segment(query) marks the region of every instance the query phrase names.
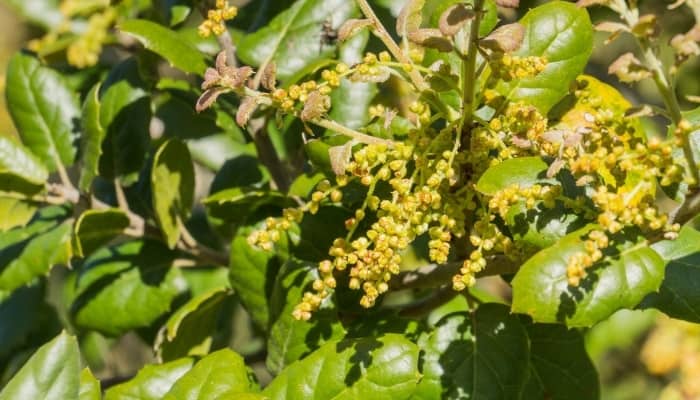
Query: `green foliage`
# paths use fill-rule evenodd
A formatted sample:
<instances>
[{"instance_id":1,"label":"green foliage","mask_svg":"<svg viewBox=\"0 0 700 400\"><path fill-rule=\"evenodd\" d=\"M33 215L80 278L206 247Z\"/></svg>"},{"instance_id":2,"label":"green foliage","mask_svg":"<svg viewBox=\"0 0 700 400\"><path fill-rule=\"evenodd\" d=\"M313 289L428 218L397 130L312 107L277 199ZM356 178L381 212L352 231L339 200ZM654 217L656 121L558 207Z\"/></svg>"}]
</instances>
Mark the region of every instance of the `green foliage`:
<instances>
[{"instance_id":1,"label":"green foliage","mask_svg":"<svg viewBox=\"0 0 700 400\"><path fill-rule=\"evenodd\" d=\"M50 171L72 165L77 151L73 145L77 132L80 112L76 95L70 90L65 81L57 72L45 67L34 57L22 53L14 56L8 66L7 79L8 83L6 91L10 112L24 144L41 159Z\"/></svg>"},{"instance_id":2,"label":"green foliage","mask_svg":"<svg viewBox=\"0 0 700 400\"><path fill-rule=\"evenodd\" d=\"M22 15L37 38L11 57L7 69L6 104L18 135L0 135L0 399L213 399L386 399L593 400L605 397L597 370L606 371L605 351L635 344L659 313L700 324L700 238L696 218L700 213L700 109L682 111L675 86L681 65L699 53L696 31L670 38L661 37L654 14L641 14L636 2L550 1L529 9L513 0L366 1L317 0L251 1L239 9L224 1L10 1L6 3ZM609 14L587 11L592 4L610 7L622 19L596 27L632 39L643 51L622 55L608 70L625 83L650 79L664 104L633 108L618 90L587 74L594 49L594 24ZM141 357L126 357L123 377L110 358L135 346L152 351L154 361L141 365ZM655 114L668 120L668 136L646 132L637 117ZM658 351L640 351L652 371ZM695 1L675 4L700 13Z\"/></svg>"},{"instance_id":3,"label":"green foliage","mask_svg":"<svg viewBox=\"0 0 700 400\"><path fill-rule=\"evenodd\" d=\"M520 269L513 280L514 295L512 307L513 312L530 314L535 321L549 323L558 322L577 327L590 326L608 317L621 307L632 308L639 304L647 294L658 290L663 279L664 261L653 249L639 243L632 237L624 241L614 250L615 254L598 271L592 272L580 286L572 288L566 281L566 266L568 257L582 248L581 236L595 227L587 227L564 237L556 244L541 251L527 261Z\"/></svg>"},{"instance_id":4,"label":"green foliage","mask_svg":"<svg viewBox=\"0 0 700 400\"><path fill-rule=\"evenodd\" d=\"M16 374L0 393L0 399L5 400L21 398L40 398L50 400L56 399L77 398L80 390L80 355L76 338L63 332L54 339L41 347Z\"/></svg>"}]
</instances>

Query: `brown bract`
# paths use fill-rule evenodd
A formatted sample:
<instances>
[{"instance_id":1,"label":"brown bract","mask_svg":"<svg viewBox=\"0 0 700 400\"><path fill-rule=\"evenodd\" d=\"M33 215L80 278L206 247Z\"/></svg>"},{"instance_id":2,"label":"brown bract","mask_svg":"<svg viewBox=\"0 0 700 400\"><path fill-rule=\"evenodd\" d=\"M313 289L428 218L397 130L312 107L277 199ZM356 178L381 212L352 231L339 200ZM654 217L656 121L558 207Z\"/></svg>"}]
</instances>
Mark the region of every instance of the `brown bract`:
<instances>
[{"instance_id":1,"label":"brown bract","mask_svg":"<svg viewBox=\"0 0 700 400\"><path fill-rule=\"evenodd\" d=\"M350 19L341 26L338 31L338 40L342 42L347 40L356 34L363 29L371 26L372 22L367 19Z\"/></svg>"},{"instance_id":2,"label":"brown bract","mask_svg":"<svg viewBox=\"0 0 700 400\"><path fill-rule=\"evenodd\" d=\"M223 51L217 55L215 68L209 68L205 71L204 80L201 86L204 92L197 101L196 107L196 111L200 112L208 108L215 102L219 95L228 91L242 88L254 72L252 68L248 66L244 66L239 68L231 67L226 64L226 53Z\"/></svg>"},{"instance_id":3,"label":"brown bract","mask_svg":"<svg viewBox=\"0 0 700 400\"><path fill-rule=\"evenodd\" d=\"M448 8L441 16L439 22L439 28L442 33L447 36L454 36L466 23L474 18L475 14L473 10L469 9L463 4L456 4Z\"/></svg>"},{"instance_id":4,"label":"brown bract","mask_svg":"<svg viewBox=\"0 0 700 400\"><path fill-rule=\"evenodd\" d=\"M525 27L518 23L513 23L511 24L504 25L496 29L490 34L480 41L481 46L491 50L506 53L514 52L521 47L525 33Z\"/></svg>"}]
</instances>

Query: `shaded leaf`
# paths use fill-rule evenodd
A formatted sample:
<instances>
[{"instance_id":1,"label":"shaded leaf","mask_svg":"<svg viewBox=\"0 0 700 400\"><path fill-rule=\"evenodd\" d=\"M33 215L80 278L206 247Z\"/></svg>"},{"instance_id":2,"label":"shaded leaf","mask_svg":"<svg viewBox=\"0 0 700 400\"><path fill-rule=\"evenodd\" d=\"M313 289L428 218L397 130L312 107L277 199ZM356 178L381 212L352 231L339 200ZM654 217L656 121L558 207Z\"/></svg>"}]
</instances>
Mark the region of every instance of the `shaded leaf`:
<instances>
[{"instance_id":1,"label":"shaded leaf","mask_svg":"<svg viewBox=\"0 0 700 400\"><path fill-rule=\"evenodd\" d=\"M107 244L113 239L122 233L129 226L130 222L128 217L121 209L114 209L94 210L87 210L79 217L75 224L74 229L77 256L84 257L90 254L100 247Z\"/></svg>"},{"instance_id":2,"label":"shaded leaf","mask_svg":"<svg viewBox=\"0 0 700 400\"><path fill-rule=\"evenodd\" d=\"M315 264L293 260L289 260L282 268L279 273L272 294L270 307L272 319L267 344L267 351L266 366L274 374L278 374L289 364L304 357L328 341L342 339L345 334L345 330L339 320L337 312L329 301L325 302L322 308L314 313L312 321L298 321L292 315L293 310L302 299L304 292L313 290L312 285L314 280L320 278Z\"/></svg>"},{"instance_id":3,"label":"shaded leaf","mask_svg":"<svg viewBox=\"0 0 700 400\"><path fill-rule=\"evenodd\" d=\"M82 163L79 184L80 189L84 191L89 190L93 180L99 174L99 160L102 154L102 143L107 133L105 127L102 125L101 118L100 85L96 84L88 93L83 104L82 113L82 118L83 134L81 137L81 153Z\"/></svg>"},{"instance_id":4,"label":"shaded leaf","mask_svg":"<svg viewBox=\"0 0 700 400\"><path fill-rule=\"evenodd\" d=\"M0 360L4 360L23 347L28 345L42 336L42 331L49 331L46 325L48 318L47 314L53 313L52 309L44 300L44 285L38 282L31 285L19 288L4 297L0 291L0 321L7 321L0 325L0 342L2 346L0 350Z\"/></svg>"},{"instance_id":5,"label":"shaded leaf","mask_svg":"<svg viewBox=\"0 0 700 400\"><path fill-rule=\"evenodd\" d=\"M577 330L569 330L565 327L560 325L535 324L527 326L530 342L530 363L531 371L529 381L522 399L536 399L545 398L553 400L597 400L600 396L600 385L596 370L585 349L583 337Z\"/></svg>"},{"instance_id":6,"label":"shaded leaf","mask_svg":"<svg viewBox=\"0 0 700 400\"><path fill-rule=\"evenodd\" d=\"M464 398L475 399L501 399L506 400L518 398L527 378L529 352L526 331L517 317L510 315L508 307L498 304L489 303L479 306L472 319L467 311L449 314L438 322L434 330L423 337L419 342L422 352L422 368L423 378L411 399Z\"/></svg>"},{"instance_id":7,"label":"shaded leaf","mask_svg":"<svg viewBox=\"0 0 700 400\"><path fill-rule=\"evenodd\" d=\"M153 208L159 225L170 248L174 248L180 237L180 230L184 223L188 219L193 205L195 180L193 164L187 146L179 140L171 139L164 143L158 150L154 158L154 162L151 174L151 188L153 200Z\"/></svg>"},{"instance_id":8,"label":"shaded leaf","mask_svg":"<svg viewBox=\"0 0 700 400\"><path fill-rule=\"evenodd\" d=\"M185 290L186 284L178 268L171 268L175 255L159 242L136 240L100 249L87 258L81 268L76 282L75 297L71 309L72 318L79 327L96 330L110 336L117 336L131 329L149 326L170 309L172 301Z\"/></svg>"},{"instance_id":9,"label":"shaded leaf","mask_svg":"<svg viewBox=\"0 0 700 400\"><path fill-rule=\"evenodd\" d=\"M102 155L99 159L99 174L110 181L116 178L129 181L140 171L144 163L150 140L149 127L151 119L151 108L150 99L139 74L137 61L133 58L129 58L112 69L100 89L99 126L107 131L102 142ZM102 136L100 132L87 133L95 136L95 141Z\"/></svg>"},{"instance_id":10,"label":"shaded leaf","mask_svg":"<svg viewBox=\"0 0 700 400\"><path fill-rule=\"evenodd\" d=\"M689 226L685 226L676 240L658 242L651 246L662 256L666 263L665 276L658 293L652 293L646 297L641 305L642 308L655 308L674 318L682 319L691 322L700 323L700 285L700 232Z\"/></svg>"},{"instance_id":11,"label":"shaded leaf","mask_svg":"<svg viewBox=\"0 0 700 400\"><path fill-rule=\"evenodd\" d=\"M187 356L202 356L208 354L211 347L212 339L220 309L224 301L230 294L230 290L225 287L219 287L198 295L190 300L173 313L158 334L154 347L158 358L162 361L168 361Z\"/></svg>"},{"instance_id":12,"label":"shaded leaf","mask_svg":"<svg viewBox=\"0 0 700 400\"><path fill-rule=\"evenodd\" d=\"M280 267L288 256L288 246L286 236L282 235L281 241L276 244L276 251L266 251L250 245L247 240L248 235L255 230L261 228L261 225L241 228L234 238L231 245L230 268L230 277L232 286L253 320L262 328L267 329L270 320L269 311L270 297L277 273Z\"/></svg>"},{"instance_id":13,"label":"shaded leaf","mask_svg":"<svg viewBox=\"0 0 700 400\"><path fill-rule=\"evenodd\" d=\"M14 255L14 259L0 268L0 290L11 291L17 288L28 284L40 276L47 275L54 265L67 264L71 255L70 239L71 235L71 224L67 222L30 238L19 254ZM8 249L10 253L11 254L12 249Z\"/></svg>"}]
</instances>

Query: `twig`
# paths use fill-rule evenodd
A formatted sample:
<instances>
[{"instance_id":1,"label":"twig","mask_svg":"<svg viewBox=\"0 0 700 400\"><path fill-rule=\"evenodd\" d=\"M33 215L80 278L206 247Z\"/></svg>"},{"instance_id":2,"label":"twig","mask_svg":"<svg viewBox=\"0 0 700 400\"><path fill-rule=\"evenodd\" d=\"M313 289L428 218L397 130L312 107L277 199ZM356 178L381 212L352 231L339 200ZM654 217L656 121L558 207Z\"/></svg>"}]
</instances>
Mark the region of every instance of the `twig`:
<instances>
[{"instance_id":1,"label":"twig","mask_svg":"<svg viewBox=\"0 0 700 400\"><path fill-rule=\"evenodd\" d=\"M226 52L226 57L227 65L234 68L238 65L236 57L236 49L231 36L228 30L225 30L222 34L217 36L217 41L221 49Z\"/></svg>"},{"instance_id":2,"label":"twig","mask_svg":"<svg viewBox=\"0 0 700 400\"><path fill-rule=\"evenodd\" d=\"M451 281L453 276L458 273L463 264L462 262L453 262L441 265L435 264L431 264L412 271L402 272L390 281L390 287L395 290L419 288L435 288ZM477 278L506 274L512 274L518 271L520 265L515 263L506 257L501 255L487 257L487 265L486 269L477 274Z\"/></svg>"},{"instance_id":3,"label":"twig","mask_svg":"<svg viewBox=\"0 0 700 400\"><path fill-rule=\"evenodd\" d=\"M373 32L385 45L394 58L407 66L411 67L407 72L409 77L414 85L421 91L427 90L429 86L423 77L413 66L413 62L400 48L394 40L376 15L371 7L366 0L357 0L357 4L366 18L370 20L373 26Z\"/></svg>"},{"instance_id":4,"label":"twig","mask_svg":"<svg viewBox=\"0 0 700 400\"><path fill-rule=\"evenodd\" d=\"M385 144L389 146L394 145L393 141L364 134L346 127L332 120L326 119L316 119L311 122L317 125L336 132L349 137L361 143L370 144Z\"/></svg>"}]
</instances>

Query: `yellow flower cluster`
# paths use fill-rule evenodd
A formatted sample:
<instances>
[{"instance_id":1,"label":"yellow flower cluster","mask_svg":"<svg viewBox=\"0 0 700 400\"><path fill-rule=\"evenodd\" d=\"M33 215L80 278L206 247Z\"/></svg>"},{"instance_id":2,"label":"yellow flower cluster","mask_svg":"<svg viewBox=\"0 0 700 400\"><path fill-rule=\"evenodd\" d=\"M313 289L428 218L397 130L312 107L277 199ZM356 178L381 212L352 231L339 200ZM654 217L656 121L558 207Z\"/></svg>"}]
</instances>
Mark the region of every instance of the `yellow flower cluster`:
<instances>
[{"instance_id":1,"label":"yellow flower cluster","mask_svg":"<svg viewBox=\"0 0 700 400\"><path fill-rule=\"evenodd\" d=\"M69 64L79 68L84 68L97 64L103 45L107 38L108 32L116 18L116 11L112 8L108 8L102 12L94 14L89 18L87 29L79 38L70 44L66 53Z\"/></svg>"},{"instance_id":2,"label":"yellow flower cluster","mask_svg":"<svg viewBox=\"0 0 700 400\"><path fill-rule=\"evenodd\" d=\"M308 319L335 286L334 271L349 271L349 288L364 291L360 304L365 307L373 306L377 298L388 290L391 278L400 272L402 253L419 235L428 234L429 259L437 263L446 263L450 251L452 238L464 236L464 215L458 196L446 196L450 182L454 182L455 172L453 167L454 153L447 150L438 153L440 157L427 157L417 152L413 143L398 143L390 148L385 144L370 144L355 152L352 159L346 166L347 176L339 176L338 180L342 183L354 178L367 187L368 193L362 208L356 210L354 217L345 222L349 232L346 238L337 238L328 253L332 258L319 263L320 278L313 284L314 292L305 294L302 301L295 310L294 315L300 319ZM354 232L359 222L366 218L370 213L375 221L364 234L355 236ZM374 192L379 185L387 185L391 189L390 197L384 199Z\"/></svg>"},{"instance_id":3,"label":"yellow flower cluster","mask_svg":"<svg viewBox=\"0 0 700 400\"><path fill-rule=\"evenodd\" d=\"M228 0L216 0L216 5L214 9L210 9L207 14L207 19L200 24L198 28L198 32L201 37L208 37L213 34L217 36L223 34L226 30L226 21L234 19L238 12L237 8L229 5Z\"/></svg>"},{"instance_id":4,"label":"yellow flower cluster","mask_svg":"<svg viewBox=\"0 0 700 400\"><path fill-rule=\"evenodd\" d=\"M658 323L645 342L641 352L641 360L652 374L670 378L670 382L659 397L660 400L684 399L695 399L700 398L700 325L664 317L659 319Z\"/></svg>"},{"instance_id":5,"label":"yellow flower cluster","mask_svg":"<svg viewBox=\"0 0 700 400\"><path fill-rule=\"evenodd\" d=\"M507 82L518 79L523 79L535 76L543 71L547 66L548 61L546 57L540 56L533 56L523 57L517 56L507 53L494 53L489 62L493 79Z\"/></svg>"}]
</instances>

